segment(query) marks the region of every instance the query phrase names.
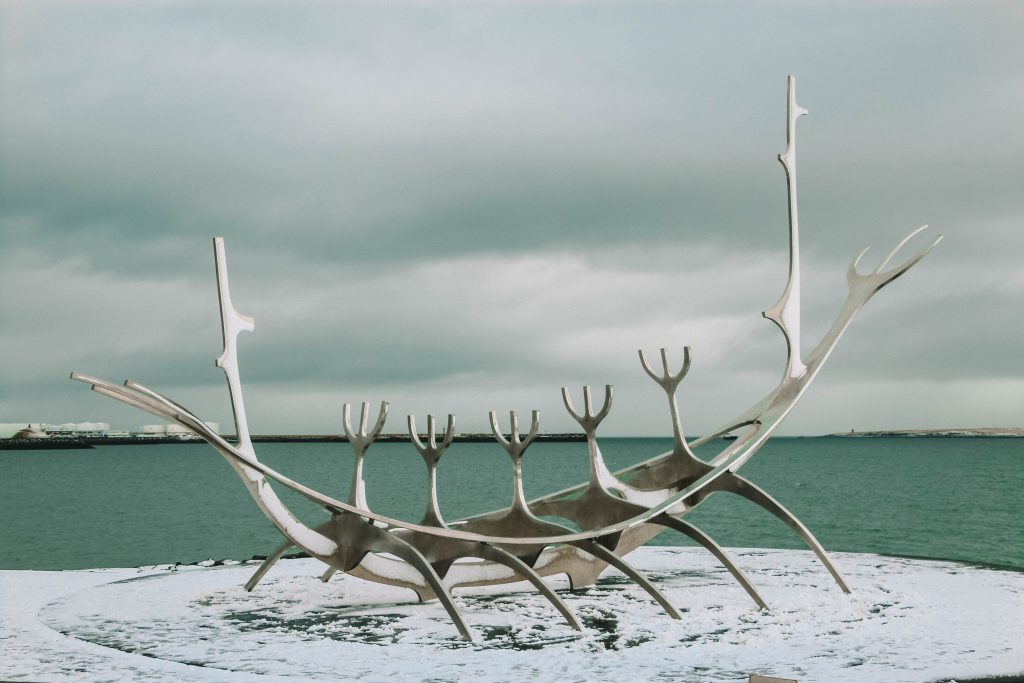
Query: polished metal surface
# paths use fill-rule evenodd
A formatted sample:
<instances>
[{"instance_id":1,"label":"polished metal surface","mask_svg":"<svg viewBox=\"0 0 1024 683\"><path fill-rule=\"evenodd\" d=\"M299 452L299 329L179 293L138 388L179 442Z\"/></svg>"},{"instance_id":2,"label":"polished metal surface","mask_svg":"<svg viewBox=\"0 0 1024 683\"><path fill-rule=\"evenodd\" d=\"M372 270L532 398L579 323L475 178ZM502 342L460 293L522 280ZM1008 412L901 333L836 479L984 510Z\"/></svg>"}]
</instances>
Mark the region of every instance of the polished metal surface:
<instances>
[{"instance_id":1,"label":"polished metal surface","mask_svg":"<svg viewBox=\"0 0 1024 683\"><path fill-rule=\"evenodd\" d=\"M213 240L224 348L216 363L225 373L239 442L231 445L185 407L134 381L119 385L75 372L71 378L89 383L95 391L191 429L219 452L242 480L260 509L286 540L263 563L244 588L251 591L292 545L327 564L325 582L336 572L415 590L420 599L439 599L463 638L473 637L451 594L451 588L501 584L527 579L574 629L582 629L577 617L541 577L565 574L573 588L590 585L609 564L631 579L674 618L681 616L660 591L621 557L668 528L682 532L713 554L761 609L767 605L739 567L719 545L683 517L715 492L741 495L788 524L814 552L844 592L849 588L817 539L790 511L760 488L739 475L738 470L761 448L813 381L857 312L872 296L922 259L942 237L893 268L886 267L919 229L900 242L875 271L862 275L856 269L867 248L852 262L847 273L848 295L834 323L809 353L803 353L800 322L800 271L796 167L796 122L806 111L796 103L794 77L788 78L787 149L778 157L786 173L789 212L789 267L786 285L778 302L762 314L778 326L786 344L786 367L776 388L732 420L698 440L686 441L676 393L691 364L690 348L684 348L681 367L673 373L667 349L661 349L661 371L656 371L642 350L639 354L642 369L666 394L673 437L673 450L617 472L608 470L598 444L597 429L612 408L613 388L606 385L601 407L595 413L589 385L582 388L583 410L578 411L567 388L561 389L565 406L587 437L589 475L585 483L527 502L523 490L523 456L539 431L539 413L533 410L529 434L521 436L516 413L511 411L509 437L502 434L494 411L489 414L492 433L512 461L512 502L507 508L450 523L444 519L437 497L440 460L454 437L454 416L450 415L439 444L434 418L428 415L425 440L417 433L414 417L407 417L410 441L427 466L428 507L416 524L375 513L368 504L362 473L366 453L385 425L389 404L382 401L374 426L369 427L369 404L363 403L358 429L352 428L350 404L343 405L343 428L354 451L355 467L346 502L294 481L259 461L249 435L237 357L237 334L254 329L254 320L237 312L231 301L223 239ZM275 493L272 482L291 489L325 509L331 518L312 527L296 518ZM709 460L698 459L692 448L734 431L740 435ZM580 532L546 519L545 515L571 520Z\"/></svg>"}]
</instances>

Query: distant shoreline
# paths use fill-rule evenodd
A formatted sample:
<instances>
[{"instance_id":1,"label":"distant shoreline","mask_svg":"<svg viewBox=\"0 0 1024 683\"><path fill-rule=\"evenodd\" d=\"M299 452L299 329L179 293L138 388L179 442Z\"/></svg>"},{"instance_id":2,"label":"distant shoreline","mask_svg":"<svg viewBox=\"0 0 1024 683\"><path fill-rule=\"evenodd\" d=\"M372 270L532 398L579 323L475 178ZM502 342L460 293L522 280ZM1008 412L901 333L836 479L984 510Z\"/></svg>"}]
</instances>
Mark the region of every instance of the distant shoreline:
<instances>
[{"instance_id":1,"label":"distant shoreline","mask_svg":"<svg viewBox=\"0 0 1024 683\"><path fill-rule=\"evenodd\" d=\"M1015 438L1024 437L1024 428L961 428L957 429L928 429L906 430L870 431L854 431L825 435L831 437L858 438L974 438Z\"/></svg>"},{"instance_id":2,"label":"distant shoreline","mask_svg":"<svg viewBox=\"0 0 1024 683\"><path fill-rule=\"evenodd\" d=\"M75 438L59 437L24 439L0 439L0 450L45 450L68 449L89 449L98 446L189 444L204 443L201 438L193 436L182 437L81 437ZM252 443L348 443L348 438L343 435L278 435L254 435L250 436ZM535 442L585 442L586 436L581 433L548 433L535 436ZM493 435L481 433L455 434L453 442L480 443L495 441ZM375 441L380 442L409 442L408 434L382 434ZM221 435L228 441L236 441L236 435Z\"/></svg>"}]
</instances>

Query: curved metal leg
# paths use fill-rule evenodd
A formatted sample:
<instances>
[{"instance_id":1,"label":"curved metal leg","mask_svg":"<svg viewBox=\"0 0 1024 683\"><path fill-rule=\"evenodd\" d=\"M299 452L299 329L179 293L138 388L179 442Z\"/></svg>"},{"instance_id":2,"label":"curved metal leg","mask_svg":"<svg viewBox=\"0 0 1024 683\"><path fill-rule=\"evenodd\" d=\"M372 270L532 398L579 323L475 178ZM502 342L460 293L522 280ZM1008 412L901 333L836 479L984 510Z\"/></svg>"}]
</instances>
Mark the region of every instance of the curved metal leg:
<instances>
[{"instance_id":1,"label":"curved metal leg","mask_svg":"<svg viewBox=\"0 0 1024 683\"><path fill-rule=\"evenodd\" d=\"M669 602L661 592L634 568L612 552L594 541L582 541L570 544L591 554L622 572L647 591L663 608L672 619L680 619L681 615Z\"/></svg>"},{"instance_id":2,"label":"curved metal leg","mask_svg":"<svg viewBox=\"0 0 1024 683\"><path fill-rule=\"evenodd\" d=\"M582 631L582 626L575 614L562 600L542 579L533 569L517 557L500 548L484 544L479 552L482 558L502 564L508 567L522 576L532 584L563 616L571 627L578 631Z\"/></svg>"},{"instance_id":3,"label":"curved metal leg","mask_svg":"<svg viewBox=\"0 0 1024 683\"><path fill-rule=\"evenodd\" d=\"M412 546L383 531L383 535L375 544L374 549L392 554L406 561L418 571L434 592L456 626L462 638L468 641L473 641L472 634L438 575L424 556Z\"/></svg>"},{"instance_id":4,"label":"curved metal leg","mask_svg":"<svg viewBox=\"0 0 1024 683\"><path fill-rule=\"evenodd\" d=\"M850 589L836 567L832 563L826 551L807 527L787 509L762 489L739 475L733 474L721 478L721 485L716 487L717 490L726 491L740 495L770 512L798 533L804 541L814 552L845 594L851 593Z\"/></svg>"},{"instance_id":5,"label":"curved metal leg","mask_svg":"<svg viewBox=\"0 0 1024 683\"><path fill-rule=\"evenodd\" d=\"M244 588L247 592L251 592L254 588L270 570L283 556L293 545L291 541L286 540L271 555L266 558L257 570L245 585Z\"/></svg>"},{"instance_id":6,"label":"curved metal leg","mask_svg":"<svg viewBox=\"0 0 1024 683\"><path fill-rule=\"evenodd\" d=\"M325 583L329 581L338 570L333 567L328 567L322 575L321 574L320 580Z\"/></svg>"},{"instance_id":7,"label":"curved metal leg","mask_svg":"<svg viewBox=\"0 0 1024 683\"><path fill-rule=\"evenodd\" d=\"M689 523L672 517L668 515L662 515L653 519L651 522L679 531L698 543L713 554L729 571L755 602L760 609L768 609L767 605L739 567L735 565L723 548L701 530Z\"/></svg>"}]
</instances>

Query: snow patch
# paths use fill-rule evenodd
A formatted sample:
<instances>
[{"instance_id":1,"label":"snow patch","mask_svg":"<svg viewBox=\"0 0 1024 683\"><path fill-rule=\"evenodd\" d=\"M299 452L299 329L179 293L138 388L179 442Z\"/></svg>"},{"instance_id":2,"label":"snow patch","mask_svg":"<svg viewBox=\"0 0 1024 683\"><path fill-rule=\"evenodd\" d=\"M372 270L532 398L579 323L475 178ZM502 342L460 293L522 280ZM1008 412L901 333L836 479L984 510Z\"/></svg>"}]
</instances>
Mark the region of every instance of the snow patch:
<instances>
[{"instance_id":1,"label":"snow patch","mask_svg":"<svg viewBox=\"0 0 1024 683\"><path fill-rule=\"evenodd\" d=\"M651 547L629 555L684 615L679 622L669 619L642 589L610 569L594 587L570 593L567 580L550 581L586 626L577 634L529 584L456 591L456 600L478 641L462 642L439 603L417 604L413 592L338 575L327 585L318 580L323 565L311 559L281 561L251 595L241 588L256 565L156 567L59 572L1 571L0 641L4 654L0 676L9 680L72 679L198 681L250 680L256 674L272 680L599 680L746 681L750 672L808 681L931 681L1024 672L1024 652L1019 629L1024 620L1024 574L956 563L837 553L836 560L854 591L844 595L809 551L735 550L736 558L772 607L760 612L711 556L696 548Z\"/></svg>"}]
</instances>

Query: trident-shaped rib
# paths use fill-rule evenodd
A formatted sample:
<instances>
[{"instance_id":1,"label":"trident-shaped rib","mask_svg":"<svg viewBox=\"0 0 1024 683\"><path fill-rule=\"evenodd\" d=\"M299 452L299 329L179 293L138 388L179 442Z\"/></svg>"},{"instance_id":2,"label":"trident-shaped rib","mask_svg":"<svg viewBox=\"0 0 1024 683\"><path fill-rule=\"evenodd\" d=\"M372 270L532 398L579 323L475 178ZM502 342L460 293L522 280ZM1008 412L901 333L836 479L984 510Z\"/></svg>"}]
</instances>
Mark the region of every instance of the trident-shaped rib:
<instances>
[{"instance_id":1,"label":"trident-shaped rib","mask_svg":"<svg viewBox=\"0 0 1024 683\"><path fill-rule=\"evenodd\" d=\"M695 456L686 441L681 421L676 395L677 388L682 380L688 373L691 362L690 346L686 346L683 350L684 358L682 367L675 375L670 371L666 348L660 348L663 371L660 375L653 370L642 350L638 350L639 359L644 370L665 392L668 399L674 438L673 458L676 466L680 469L680 477L696 476L698 473L703 474L706 470L706 465Z\"/></svg>"},{"instance_id":2,"label":"trident-shaped rib","mask_svg":"<svg viewBox=\"0 0 1024 683\"><path fill-rule=\"evenodd\" d=\"M611 385L605 385L605 397L601 410L595 415L593 411L590 386L586 384L583 388L584 404L584 411L582 415L577 413L569 394L567 387L562 387L561 393L566 409L582 428L587 435L592 435L609 412L612 404L613 390Z\"/></svg>"},{"instance_id":3,"label":"trident-shaped rib","mask_svg":"<svg viewBox=\"0 0 1024 683\"><path fill-rule=\"evenodd\" d=\"M523 455L538 433L539 425L539 411L533 410L532 415L530 433L522 440L518 430L518 419L515 411L510 411L510 439L505 439L498 426L496 415L494 411L489 412L490 423L495 437L512 459L514 464L514 486L513 505L510 513L532 517L529 512L523 491L521 461ZM575 614L542 579L529 563L505 549L497 546L487 546L490 550L496 551L507 558L504 564L514 569L521 575L527 578L563 616L571 627L578 631L582 631L582 626Z\"/></svg>"},{"instance_id":4,"label":"trident-shaped rib","mask_svg":"<svg viewBox=\"0 0 1024 683\"><path fill-rule=\"evenodd\" d=\"M567 388L562 386L561 393L566 409L583 430L587 438L589 454L590 481L592 485L599 485L613 489L619 489L620 482L613 477L605 465L596 438L596 431L599 425L608 414L612 404L613 390L611 385L606 385L603 404L599 412L595 414L593 410L590 385L583 386L584 410L583 414L577 413Z\"/></svg>"},{"instance_id":5,"label":"trident-shaped rib","mask_svg":"<svg viewBox=\"0 0 1024 683\"><path fill-rule=\"evenodd\" d=\"M539 426L539 410L532 411L531 428L525 439L521 439L518 430L518 420L516 411L510 411L510 439L506 439L499 428L495 411L488 412L493 435L513 461L513 507L519 509L527 509L526 499L524 494L521 461L526 450L536 437Z\"/></svg>"},{"instance_id":6,"label":"trident-shaped rib","mask_svg":"<svg viewBox=\"0 0 1024 683\"><path fill-rule=\"evenodd\" d=\"M387 401L381 401L376 424L367 432L369 405L366 401L362 403L359 427L358 432L353 430L351 422L351 406L346 402L343 407L343 425L346 436L353 449L355 457L354 469L349 498L350 503L360 508L369 509L365 493L365 483L363 477L363 463L366 452L370 445L376 440L384 426L390 405Z\"/></svg>"},{"instance_id":7,"label":"trident-shaped rib","mask_svg":"<svg viewBox=\"0 0 1024 683\"><path fill-rule=\"evenodd\" d=\"M343 406L343 428L347 438L354 451L355 456L352 480L348 502L359 508L369 510L365 492L365 482L363 476L363 463L366 451L379 435L385 423L390 405L387 401L382 401L380 407L376 423L371 430L367 433L369 406L367 402L362 402L360 422L358 431L353 430L351 422L351 406L347 402ZM329 567L320 577L322 581L327 582L338 570L333 567ZM272 555L264 564L271 563ZM284 552L279 548L275 555ZM260 571L265 571L261 565Z\"/></svg>"},{"instance_id":8,"label":"trident-shaped rib","mask_svg":"<svg viewBox=\"0 0 1024 683\"><path fill-rule=\"evenodd\" d=\"M623 495L637 503L654 505L665 498L665 490L653 491L644 491L631 486L616 477L606 466L597 439L596 432L600 424L608 414L612 405L613 393L611 385L606 385L604 401L600 410L595 414L593 409L590 386L583 386L584 410L582 414L577 412L566 387L562 387L561 393L566 409L583 430L586 436L588 445L589 479L586 489L591 495L602 497L606 494L618 500ZM591 524L569 517L585 528L597 528ZM620 496L612 496L611 491L616 492Z\"/></svg>"},{"instance_id":9,"label":"trident-shaped rib","mask_svg":"<svg viewBox=\"0 0 1024 683\"><path fill-rule=\"evenodd\" d=\"M408 427L412 443L425 461L428 472L428 505L421 524L433 526L445 527L446 525L440 512L437 497L436 472L437 464L444 452L450 445L454 436L454 415L448 414L447 427L439 447L436 441L435 420L432 414L427 416L427 444L422 443L416 429L414 415L408 415Z\"/></svg>"}]
</instances>

